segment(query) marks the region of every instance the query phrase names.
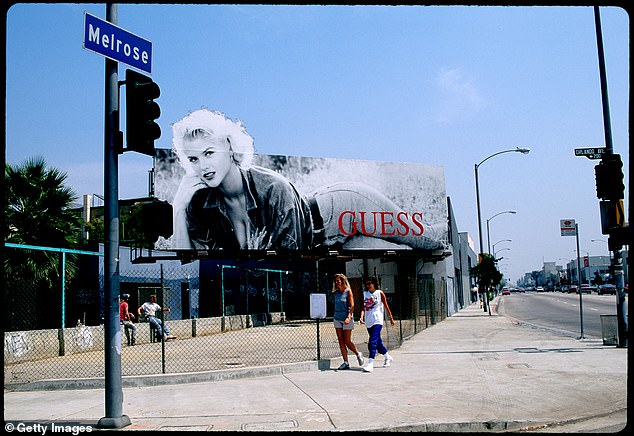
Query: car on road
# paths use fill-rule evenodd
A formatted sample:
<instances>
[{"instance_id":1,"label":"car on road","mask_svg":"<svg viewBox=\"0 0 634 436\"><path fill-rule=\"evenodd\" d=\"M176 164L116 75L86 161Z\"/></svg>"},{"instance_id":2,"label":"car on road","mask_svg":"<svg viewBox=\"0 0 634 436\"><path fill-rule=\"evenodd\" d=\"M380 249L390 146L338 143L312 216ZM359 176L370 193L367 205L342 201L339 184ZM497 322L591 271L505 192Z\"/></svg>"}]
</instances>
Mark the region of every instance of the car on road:
<instances>
[{"instance_id":1,"label":"car on road","mask_svg":"<svg viewBox=\"0 0 634 436\"><path fill-rule=\"evenodd\" d=\"M597 291L599 295L610 294L616 294L616 286L612 284L601 284L603 285L599 285Z\"/></svg>"},{"instance_id":2,"label":"car on road","mask_svg":"<svg viewBox=\"0 0 634 436\"><path fill-rule=\"evenodd\" d=\"M570 285L568 288L568 293L578 293L578 289L576 285Z\"/></svg>"},{"instance_id":3,"label":"car on road","mask_svg":"<svg viewBox=\"0 0 634 436\"><path fill-rule=\"evenodd\" d=\"M511 293L509 289L508 288L504 288L502 291L502 295L510 295Z\"/></svg>"},{"instance_id":4,"label":"car on road","mask_svg":"<svg viewBox=\"0 0 634 436\"><path fill-rule=\"evenodd\" d=\"M544 292L544 288L541 286L537 286L536 289L537 292Z\"/></svg>"},{"instance_id":5,"label":"car on road","mask_svg":"<svg viewBox=\"0 0 634 436\"><path fill-rule=\"evenodd\" d=\"M592 292L594 289L594 287L588 284L582 284L581 287L581 292L584 293L592 293Z\"/></svg>"}]
</instances>

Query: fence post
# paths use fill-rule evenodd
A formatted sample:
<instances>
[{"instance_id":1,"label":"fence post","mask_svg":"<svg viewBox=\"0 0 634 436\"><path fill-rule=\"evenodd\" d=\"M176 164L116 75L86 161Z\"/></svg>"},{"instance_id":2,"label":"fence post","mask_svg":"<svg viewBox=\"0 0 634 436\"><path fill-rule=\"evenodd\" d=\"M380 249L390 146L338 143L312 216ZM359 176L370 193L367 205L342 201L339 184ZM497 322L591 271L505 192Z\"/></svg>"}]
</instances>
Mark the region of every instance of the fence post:
<instances>
[{"instance_id":1,"label":"fence post","mask_svg":"<svg viewBox=\"0 0 634 436\"><path fill-rule=\"evenodd\" d=\"M317 359L318 361L321 360L320 355L320 329L319 318L317 318L316 327L317 325Z\"/></svg>"},{"instance_id":2,"label":"fence post","mask_svg":"<svg viewBox=\"0 0 634 436\"><path fill-rule=\"evenodd\" d=\"M59 356L64 356L65 354L65 346L64 333L64 329L59 327L58 332L59 354Z\"/></svg>"},{"instance_id":3,"label":"fence post","mask_svg":"<svg viewBox=\"0 0 634 436\"><path fill-rule=\"evenodd\" d=\"M161 356L162 368L162 372L164 375L166 371L165 368L165 319L164 312L165 307L164 292L164 280L163 265L161 262L160 267L160 298L161 303L160 318L162 324L161 333Z\"/></svg>"}]
</instances>

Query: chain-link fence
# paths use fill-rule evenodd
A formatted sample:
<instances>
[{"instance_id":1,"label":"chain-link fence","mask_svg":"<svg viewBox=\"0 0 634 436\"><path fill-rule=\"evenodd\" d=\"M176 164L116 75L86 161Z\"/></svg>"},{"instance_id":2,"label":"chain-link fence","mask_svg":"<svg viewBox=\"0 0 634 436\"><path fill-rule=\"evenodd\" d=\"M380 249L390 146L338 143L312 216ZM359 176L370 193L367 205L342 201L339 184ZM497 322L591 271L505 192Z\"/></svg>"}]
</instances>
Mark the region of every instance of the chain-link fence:
<instances>
[{"instance_id":1,"label":"chain-link fence","mask_svg":"<svg viewBox=\"0 0 634 436\"><path fill-rule=\"evenodd\" d=\"M327 294L327 314L333 311L332 276L347 269L344 261L256 262L243 263L202 260L183 265L176 261L142 265L130 265L120 272L120 293L129 295L129 310L135 314L135 345L130 342L132 334L121 327L121 362L123 376L195 372L232 368L253 367L339 357L340 353L332 318L317 320L309 318L310 294L315 292ZM54 274L58 279L5 275L4 386L46 379L70 379L104 377L104 300L103 257L78 254L69 262L59 253L53 253L59 257L59 268L74 269L74 274ZM396 321L393 327L388 321L381 333L388 349L398 347L405 339L444 318L447 312L444 284L426 276L399 274L393 290L385 292ZM138 308L154 294L158 304L170 312L156 312L176 339L166 340L155 334L148 320L138 316ZM355 322L362 306L362 277L349 277L355 299ZM360 351L367 353L367 330L357 322L352 338ZM33 255L28 249L6 247L7 251L20 250L23 256Z\"/></svg>"}]
</instances>

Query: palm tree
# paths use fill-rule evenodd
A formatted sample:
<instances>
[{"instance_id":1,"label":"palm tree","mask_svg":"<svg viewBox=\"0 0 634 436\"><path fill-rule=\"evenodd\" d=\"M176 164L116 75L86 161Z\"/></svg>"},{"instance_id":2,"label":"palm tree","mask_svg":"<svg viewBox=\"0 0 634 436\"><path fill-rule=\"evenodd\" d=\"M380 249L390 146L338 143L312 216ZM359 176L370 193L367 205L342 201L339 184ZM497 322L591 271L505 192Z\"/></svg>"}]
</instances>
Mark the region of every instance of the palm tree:
<instances>
[{"instance_id":1,"label":"palm tree","mask_svg":"<svg viewBox=\"0 0 634 436\"><path fill-rule=\"evenodd\" d=\"M45 160L41 156L26 160L23 164L14 166L6 165L5 172L6 201L5 206L5 242L60 248L75 248L79 245L81 223L80 218L71 209L71 203L77 199L76 194L64 184L68 175L54 168L48 168ZM5 250L4 264L5 272L5 302L17 312L19 306L24 309L25 301L30 301L30 307L52 304L51 293L58 289L61 278L60 254L56 252L15 249ZM66 260L66 279L72 278L76 272L75 259L69 255ZM41 292L49 292L48 298L42 298ZM27 283L32 290L29 294L24 287ZM37 299L40 303L34 303L33 298Z\"/></svg>"}]
</instances>

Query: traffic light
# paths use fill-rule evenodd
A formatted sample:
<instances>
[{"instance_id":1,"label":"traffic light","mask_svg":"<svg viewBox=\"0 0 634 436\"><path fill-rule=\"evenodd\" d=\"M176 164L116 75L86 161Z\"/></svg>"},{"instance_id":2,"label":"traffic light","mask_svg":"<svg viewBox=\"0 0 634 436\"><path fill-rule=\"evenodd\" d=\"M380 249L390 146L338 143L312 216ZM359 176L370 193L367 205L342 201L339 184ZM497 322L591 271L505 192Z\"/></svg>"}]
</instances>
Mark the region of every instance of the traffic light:
<instances>
[{"instance_id":1,"label":"traffic light","mask_svg":"<svg viewBox=\"0 0 634 436\"><path fill-rule=\"evenodd\" d=\"M160 127L154 120L160 116L160 106L153 100L160 96L160 87L148 77L134 71L127 69L125 82L126 88L126 139L127 147L125 151L135 151L147 155L154 156L154 141L160 137L161 133Z\"/></svg>"},{"instance_id":2,"label":"traffic light","mask_svg":"<svg viewBox=\"0 0 634 436\"><path fill-rule=\"evenodd\" d=\"M141 210L142 231L147 242L156 242L160 236L167 238L171 236L173 232L173 225L172 206L168 202L155 199L140 204Z\"/></svg>"},{"instance_id":3,"label":"traffic light","mask_svg":"<svg viewBox=\"0 0 634 436\"><path fill-rule=\"evenodd\" d=\"M607 172L608 168L603 161L595 166L595 174L596 184L597 198L602 199L607 199L609 195L608 176Z\"/></svg>"},{"instance_id":4,"label":"traffic light","mask_svg":"<svg viewBox=\"0 0 634 436\"><path fill-rule=\"evenodd\" d=\"M623 199L625 187L624 182L624 177L622 169L623 165L620 154L610 154L604 156L601 162L595 166L596 189L598 198L608 200L616 200Z\"/></svg>"}]
</instances>

